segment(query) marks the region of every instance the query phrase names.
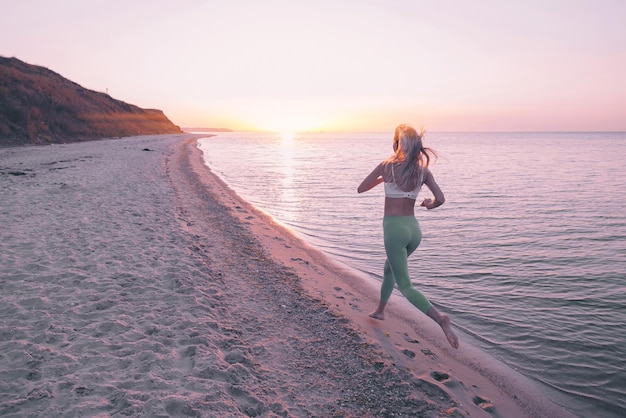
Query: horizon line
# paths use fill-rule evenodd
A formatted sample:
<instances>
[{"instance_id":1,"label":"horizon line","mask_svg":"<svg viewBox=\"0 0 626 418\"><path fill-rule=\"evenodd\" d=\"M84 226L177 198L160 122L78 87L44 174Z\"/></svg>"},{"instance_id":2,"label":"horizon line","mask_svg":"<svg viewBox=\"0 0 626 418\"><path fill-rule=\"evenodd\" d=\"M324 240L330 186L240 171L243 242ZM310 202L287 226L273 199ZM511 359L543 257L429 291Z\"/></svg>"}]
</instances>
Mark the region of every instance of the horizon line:
<instances>
[{"instance_id":1,"label":"horizon line","mask_svg":"<svg viewBox=\"0 0 626 418\"><path fill-rule=\"evenodd\" d=\"M427 130L424 132L437 133L626 133L626 130ZM182 127L181 129L187 133L195 133L187 130L199 131L202 133L283 133L288 131L272 130L255 130L241 129L219 128L190 128ZM289 131L287 132L295 134L314 133L384 133L393 132L393 129L385 130L345 130L318 130Z\"/></svg>"}]
</instances>

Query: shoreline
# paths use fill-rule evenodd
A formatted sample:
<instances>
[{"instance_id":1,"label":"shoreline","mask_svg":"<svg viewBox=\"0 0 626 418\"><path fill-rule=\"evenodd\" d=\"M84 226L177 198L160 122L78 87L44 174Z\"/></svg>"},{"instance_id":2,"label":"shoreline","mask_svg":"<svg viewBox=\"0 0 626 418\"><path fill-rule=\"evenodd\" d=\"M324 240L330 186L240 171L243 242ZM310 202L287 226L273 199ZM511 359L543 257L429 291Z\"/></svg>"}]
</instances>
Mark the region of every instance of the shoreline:
<instances>
[{"instance_id":1,"label":"shoreline","mask_svg":"<svg viewBox=\"0 0 626 418\"><path fill-rule=\"evenodd\" d=\"M216 194L225 205L238 208L234 215L247 226L271 256L296 272L302 279L302 286L309 295L318 299L339 316L349 319L367 343L382 353L396 365L407 369L415 376L429 381L445 391L454 400L463 416L482 416L485 412L492 416L529 416L574 417L570 412L546 398L538 384L523 376L471 345L466 333L459 335L462 346L457 352L449 346L439 326L416 310L396 289L385 312L385 322L370 318L367 314L375 308L378 302L380 284L368 278L366 274L351 268L325 254L300 238L286 226L277 222L269 215L241 198L204 164L201 150L195 144L190 152L203 163L194 167L197 172L212 178L220 191ZM420 356L427 361L420 365ZM481 404L480 399L487 401Z\"/></svg>"},{"instance_id":2,"label":"shoreline","mask_svg":"<svg viewBox=\"0 0 626 418\"><path fill-rule=\"evenodd\" d=\"M531 398L506 391L517 386L505 376L486 376L471 363L476 354L463 338L459 355L452 355L440 330L406 308L403 299L393 296L385 322L370 319L366 312L377 303L377 286L325 256L240 198L207 168L195 141L206 134L125 138L36 148L0 149L0 194L5 204L0 219L6 227L1 239L0 295L0 415L77 415L120 414L140 416L441 416L564 417L572 415L530 391Z\"/></svg>"}]
</instances>

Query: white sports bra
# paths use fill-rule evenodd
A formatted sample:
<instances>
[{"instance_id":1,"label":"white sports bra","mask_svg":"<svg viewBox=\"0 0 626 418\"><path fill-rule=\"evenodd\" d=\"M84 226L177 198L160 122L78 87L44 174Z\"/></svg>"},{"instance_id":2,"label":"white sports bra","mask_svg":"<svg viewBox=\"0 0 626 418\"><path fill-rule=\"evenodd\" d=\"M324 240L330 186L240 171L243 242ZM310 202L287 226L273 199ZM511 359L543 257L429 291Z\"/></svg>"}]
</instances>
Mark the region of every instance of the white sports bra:
<instances>
[{"instance_id":1,"label":"white sports bra","mask_svg":"<svg viewBox=\"0 0 626 418\"><path fill-rule=\"evenodd\" d=\"M404 198L417 199L418 194L421 188L421 183L413 190L408 192L401 190L399 186L395 182L395 176L394 167L391 163L391 168L392 172L393 182L384 182L384 188L386 197L393 198Z\"/></svg>"}]
</instances>

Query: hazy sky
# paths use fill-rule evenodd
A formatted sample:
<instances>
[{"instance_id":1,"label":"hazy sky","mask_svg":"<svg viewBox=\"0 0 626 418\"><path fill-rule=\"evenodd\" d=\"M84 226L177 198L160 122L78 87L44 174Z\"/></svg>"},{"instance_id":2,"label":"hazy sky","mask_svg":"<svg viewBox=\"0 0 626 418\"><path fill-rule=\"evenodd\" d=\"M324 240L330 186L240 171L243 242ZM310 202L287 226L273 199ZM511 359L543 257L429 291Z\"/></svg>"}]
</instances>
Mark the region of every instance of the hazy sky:
<instances>
[{"instance_id":1,"label":"hazy sky","mask_svg":"<svg viewBox=\"0 0 626 418\"><path fill-rule=\"evenodd\" d=\"M175 123L184 127L197 126L281 130L390 130L401 122L424 126L430 131L505 130L626 130L626 1L620 0L257 0L0 0L0 54L46 67L87 88L107 92L113 97L143 107L161 109Z\"/></svg>"}]
</instances>

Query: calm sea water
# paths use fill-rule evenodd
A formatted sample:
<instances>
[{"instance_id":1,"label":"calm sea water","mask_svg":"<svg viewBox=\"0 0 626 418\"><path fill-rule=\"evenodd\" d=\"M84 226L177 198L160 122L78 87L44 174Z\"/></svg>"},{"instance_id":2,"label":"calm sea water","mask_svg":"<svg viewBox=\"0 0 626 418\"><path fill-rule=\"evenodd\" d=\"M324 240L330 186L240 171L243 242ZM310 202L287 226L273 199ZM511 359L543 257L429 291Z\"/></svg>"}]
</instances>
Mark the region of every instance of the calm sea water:
<instances>
[{"instance_id":1,"label":"calm sea water","mask_svg":"<svg viewBox=\"0 0 626 418\"><path fill-rule=\"evenodd\" d=\"M525 375L554 389L558 402L571 408L575 414L587 417L626 416L626 165L626 133L428 133L424 143L438 151L441 157L430 167L446 195L446 204L434 211L417 210L424 237L420 247L410 260L412 282L455 321L485 351ZM382 186L358 196L356 186L379 162L391 153L391 133L298 134L293 138L261 133L226 133L199 141L208 165L243 197L298 233L301 237L335 258L369 275L374 280L381 280L384 255L381 224L384 194ZM429 196L426 188L419 199Z\"/></svg>"}]
</instances>

